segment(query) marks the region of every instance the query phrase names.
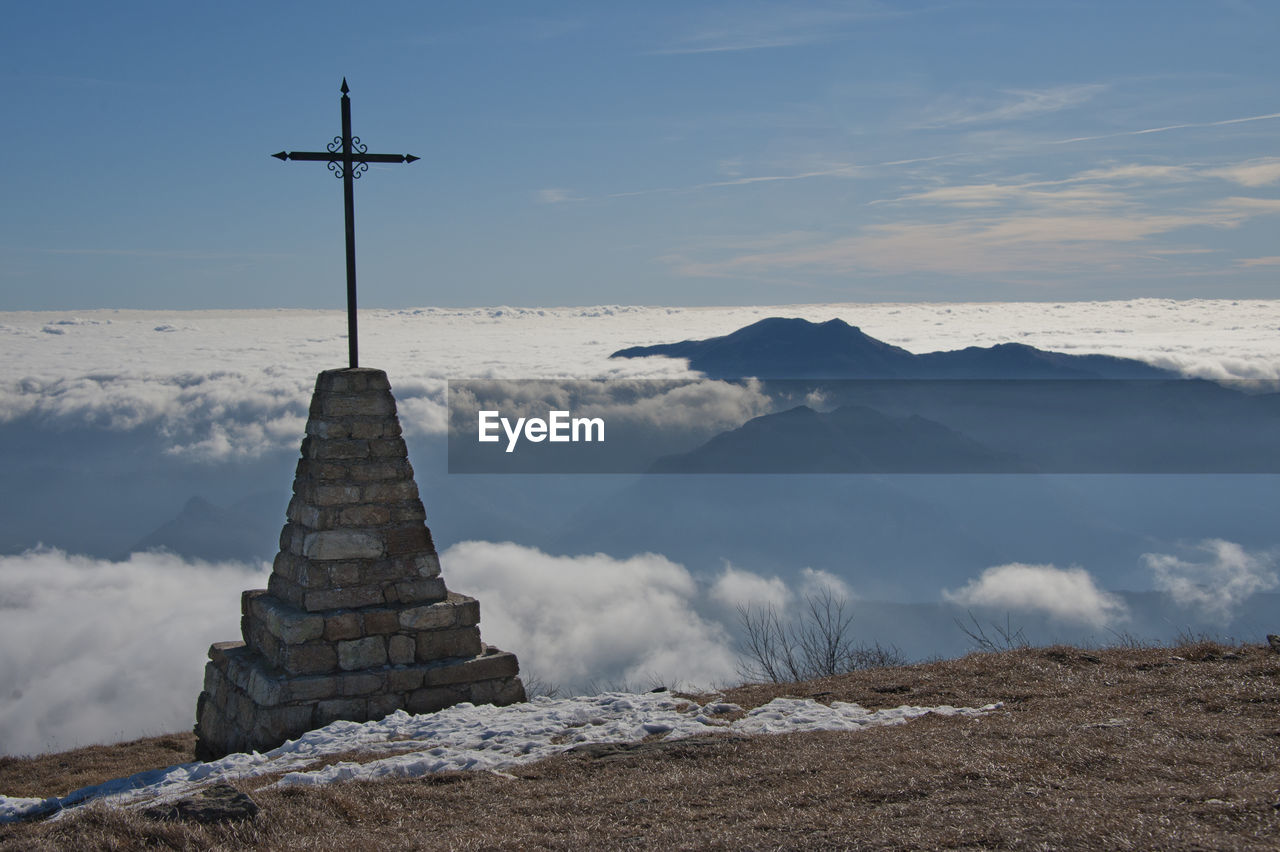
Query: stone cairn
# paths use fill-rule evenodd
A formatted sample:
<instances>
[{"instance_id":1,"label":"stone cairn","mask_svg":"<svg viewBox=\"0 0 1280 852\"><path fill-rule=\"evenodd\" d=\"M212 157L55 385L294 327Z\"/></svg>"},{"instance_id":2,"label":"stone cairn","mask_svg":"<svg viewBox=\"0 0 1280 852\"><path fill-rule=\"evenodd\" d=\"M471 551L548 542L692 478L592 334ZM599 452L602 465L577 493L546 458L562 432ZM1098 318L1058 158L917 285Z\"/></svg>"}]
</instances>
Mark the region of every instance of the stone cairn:
<instances>
[{"instance_id":1,"label":"stone cairn","mask_svg":"<svg viewBox=\"0 0 1280 852\"><path fill-rule=\"evenodd\" d=\"M213 644L203 686L197 705L197 756L206 760L237 752L264 751L335 720L367 721L404 709L412 713L432 712L465 701L503 705L525 700L516 657L480 642L478 600L447 591L407 454L386 374L378 369L359 368L324 371L317 380L280 545L266 590L248 590L242 595L242 641Z\"/></svg>"}]
</instances>

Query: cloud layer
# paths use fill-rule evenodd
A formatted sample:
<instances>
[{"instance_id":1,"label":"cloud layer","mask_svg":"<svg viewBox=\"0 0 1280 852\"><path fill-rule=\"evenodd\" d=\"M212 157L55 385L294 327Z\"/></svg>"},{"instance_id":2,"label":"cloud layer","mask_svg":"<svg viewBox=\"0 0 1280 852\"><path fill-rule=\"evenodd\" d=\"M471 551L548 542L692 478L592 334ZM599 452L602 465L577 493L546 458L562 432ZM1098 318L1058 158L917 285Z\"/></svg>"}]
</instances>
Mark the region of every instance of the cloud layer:
<instances>
[{"instance_id":1,"label":"cloud layer","mask_svg":"<svg viewBox=\"0 0 1280 852\"><path fill-rule=\"evenodd\" d=\"M242 590L265 587L269 566L191 561L166 553L137 553L119 562L87 558L44 547L0 560L0 685L0 754L34 753L184 730L192 724L209 644L240 638L239 600ZM727 566L708 582L698 582L685 567L652 552L618 560L605 555L556 556L516 544L468 541L440 554L450 588L480 598L484 641L518 653L524 675L572 693L618 685L644 689L657 684L714 687L737 682L734 606L774 603L783 614L791 602L825 584L846 597L850 591L838 579L822 572L804 571L794 591L778 577L768 578Z\"/></svg>"},{"instance_id":2,"label":"cloud layer","mask_svg":"<svg viewBox=\"0 0 1280 852\"><path fill-rule=\"evenodd\" d=\"M1276 571L1275 553L1248 551L1237 543L1216 539L1202 541L1194 550L1207 557L1200 561L1185 561L1176 555L1147 553L1143 555L1143 561L1152 573L1155 587L1170 594L1180 605L1212 618L1227 619L1251 596L1260 592L1271 591L1280 586L1280 578Z\"/></svg>"},{"instance_id":3,"label":"cloud layer","mask_svg":"<svg viewBox=\"0 0 1280 852\"><path fill-rule=\"evenodd\" d=\"M267 566L190 562L166 553L135 554L120 563L74 556L48 548L0 558L0 670L0 754L31 753L181 730L194 724L194 701L201 688L206 651L211 643L238 637L240 591L265 585Z\"/></svg>"},{"instance_id":4,"label":"cloud layer","mask_svg":"<svg viewBox=\"0 0 1280 852\"><path fill-rule=\"evenodd\" d=\"M724 626L704 618L694 609L700 592L688 570L658 554L641 554L625 560L602 555L552 556L514 543L460 542L441 555L451 587L482 600L482 632L486 642L518 649L523 668L568 689L620 681L637 687L684 682L705 686L723 684L732 679L737 666Z\"/></svg>"},{"instance_id":5,"label":"cloud layer","mask_svg":"<svg viewBox=\"0 0 1280 852\"><path fill-rule=\"evenodd\" d=\"M1138 358L1205 378L1280 378L1280 302L1146 299L1120 302L925 304L818 304L728 308L436 309L367 312L364 318L364 362L388 370L408 435L441 434L446 429L445 379L690 378L683 362L660 358L609 360L609 353L624 347L722 335L767 316L797 316L813 320L844 319L876 337L917 352L1014 341L1071 353L1096 352ZM42 428L157 429L168 451L198 461L219 462L297 446L316 371L345 362L344 315L338 311L120 311L0 313L0 358L21 367L0 381L0 424L30 417ZM754 411L751 398L702 401L744 418ZM636 417L660 417L684 406L651 406Z\"/></svg>"},{"instance_id":6,"label":"cloud layer","mask_svg":"<svg viewBox=\"0 0 1280 852\"><path fill-rule=\"evenodd\" d=\"M239 600L242 590L265 587L269 567L189 561L168 553L139 553L119 562L76 556L51 548L0 557L0 710L0 754L34 753L184 730L192 725L209 644L240 638ZM518 652L524 673L571 691L625 684L643 689L657 683L717 686L733 680L737 670L729 627L698 612L707 595L684 567L654 553L619 560L602 555L550 556L534 548L473 541L456 545L441 554L450 587L480 598L484 641ZM782 600L791 595L775 578Z\"/></svg>"},{"instance_id":7,"label":"cloud layer","mask_svg":"<svg viewBox=\"0 0 1280 852\"><path fill-rule=\"evenodd\" d=\"M209 643L239 638L239 598L242 590L266 585L267 565L211 564L160 553L135 554L118 562L85 558L49 548L0 558L0 686L0 754L38 753L188 729L192 723ZM739 606L774 607L784 620L798 614L806 596L829 589L841 599L856 600L855 591L830 573L805 568L789 581L726 564L715 575L700 578L660 554L646 553L619 560L602 554L559 556L515 544L465 541L440 554L450 588L480 598L484 641L518 653L524 676L571 693L620 685L643 689L657 684L714 687L739 681ZM1083 569L1014 563L989 568L959 589L941 593L950 606L1013 612L1035 637L1074 637L1122 623L1133 629L1127 606ZM1154 553L1145 557L1160 584L1178 603L1223 621L1251 595L1278 587L1273 559L1215 539L1199 546L1205 558L1197 563ZM855 609L857 639L890 643L928 633L914 653L926 656L959 652L961 640L950 619L964 610L923 604L920 609ZM1139 630L1161 630L1160 624L1134 610Z\"/></svg>"},{"instance_id":8,"label":"cloud layer","mask_svg":"<svg viewBox=\"0 0 1280 852\"><path fill-rule=\"evenodd\" d=\"M944 600L960 605L1026 612L1041 612L1061 621L1102 628L1125 618L1128 610L1123 601L1099 588L1088 571L1078 567L1059 569L1052 565L1035 565L1013 563L985 569L979 578L971 579L962 589L943 591Z\"/></svg>"},{"instance_id":9,"label":"cloud layer","mask_svg":"<svg viewBox=\"0 0 1280 852\"><path fill-rule=\"evenodd\" d=\"M727 563L710 587L709 594L712 600L724 608L731 610L737 607L768 608L783 609L792 599L792 594L786 583L776 576L767 578L755 573L738 569Z\"/></svg>"}]
</instances>

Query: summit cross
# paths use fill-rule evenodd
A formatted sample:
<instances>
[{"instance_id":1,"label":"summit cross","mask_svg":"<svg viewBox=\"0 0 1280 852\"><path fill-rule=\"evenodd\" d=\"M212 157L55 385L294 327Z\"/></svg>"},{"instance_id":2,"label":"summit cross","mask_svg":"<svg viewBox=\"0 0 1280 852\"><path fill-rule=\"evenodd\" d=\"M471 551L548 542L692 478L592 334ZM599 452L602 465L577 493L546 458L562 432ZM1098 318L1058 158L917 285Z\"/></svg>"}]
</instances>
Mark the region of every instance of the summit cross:
<instances>
[{"instance_id":1,"label":"summit cross","mask_svg":"<svg viewBox=\"0 0 1280 852\"><path fill-rule=\"evenodd\" d=\"M351 111L348 85L344 76L341 87L341 134L327 144L327 152L281 152L270 155L281 160L328 162L328 169L344 182L344 194L349 358L351 368L358 368L358 346L356 312L356 283L353 182L368 170L368 163L411 163L421 158L411 155L389 154L370 154L358 136L353 136L351 130Z\"/></svg>"}]
</instances>

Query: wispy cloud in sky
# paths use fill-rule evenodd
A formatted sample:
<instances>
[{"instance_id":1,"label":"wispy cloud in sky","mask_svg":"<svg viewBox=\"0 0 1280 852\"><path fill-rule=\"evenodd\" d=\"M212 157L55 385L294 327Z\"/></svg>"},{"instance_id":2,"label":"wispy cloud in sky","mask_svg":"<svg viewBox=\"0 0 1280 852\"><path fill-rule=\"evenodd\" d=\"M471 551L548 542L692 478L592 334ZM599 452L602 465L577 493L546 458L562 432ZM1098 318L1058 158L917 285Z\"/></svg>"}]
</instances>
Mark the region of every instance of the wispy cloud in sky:
<instances>
[{"instance_id":1,"label":"wispy cloud in sky","mask_svg":"<svg viewBox=\"0 0 1280 852\"><path fill-rule=\"evenodd\" d=\"M907 195L893 201L900 202L920 202L960 207L988 207L1011 203L1049 205L1060 207L1101 206L1115 202L1111 189L1104 187L1065 187L1065 181L1044 181L1038 182L1004 184L994 183L941 187Z\"/></svg>"},{"instance_id":2,"label":"wispy cloud in sky","mask_svg":"<svg viewBox=\"0 0 1280 852\"><path fill-rule=\"evenodd\" d=\"M1035 188L1075 183L1113 180L1184 181L1207 177L1221 178L1248 187L1261 187L1280 181L1280 158L1261 158L1218 167L1199 167L1192 165L1130 163L1088 169L1061 179L1005 184L996 183L943 187L907 194L892 200L947 201L981 207L1000 198L1009 198ZM742 157L731 160L735 174L732 178L693 184L608 193L605 197L618 199L656 194L685 192L768 183L827 178L856 178L868 175L872 170L971 159L987 159L991 154L972 150L957 150L949 153L862 163L844 162L827 167L780 174L738 175L745 167ZM1019 93L1026 97L1014 104L980 113L958 114L938 125L976 122L1003 115L1009 118L1053 111L1082 102L1107 87L1101 85L1067 87L1039 93ZM1280 113L1201 124L1184 124L1120 133L1113 136L1135 135L1181 129L1233 124L1280 117ZM1024 140L1017 146L1023 150L1043 146L1111 138L1107 135L1054 141ZM581 199L569 196L565 190L546 189L541 200L550 202ZM1060 202L1071 199L1073 193L1057 193L1054 197ZM869 203L885 203L883 199Z\"/></svg>"},{"instance_id":3,"label":"wispy cloud in sky","mask_svg":"<svg viewBox=\"0 0 1280 852\"><path fill-rule=\"evenodd\" d=\"M570 190L560 188L545 188L538 191L538 200L545 204L554 204L579 201L585 200Z\"/></svg>"},{"instance_id":4,"label":"wispy cloud in sky","mask_svg":"<svg viewBox=\"0 0 1280 852\"><path fill-rule=\"evenodd\" d=\"M1096 135L1074 137L1057 140L1052 144L1069 144L1117 138L1128 136L1136 136L1174 131L1179 130L1225 126L1258 121L1280 119L1280 113L1268 113L1258 115L1208 122L1192 122L1167 125L1135 130Z\"/></svg>"},{"instance_id":5,"label":"wispy cloud in sky","mask_svg":"<svg viewBox=\"0 0 1280 852\"><path fill-rule=\"evenodd\" d=\"M1151 238L1189 227L1231 228L1260 213L1280 212L1280 200L1274 206L1251 199L1230 199L1199 209L1173 213L1130 213L1091 211L1077 215L1048 211L1030 214L1022 210L983 218L968 216L948 222L905 221L870 225L852 234L780 250L744 253L724 259L702 261L679 255L672 258L684 274L695 276L728 276L768 272L803 271L840 275L870 270L894 274L926 272L948 275L993 275L1015 273L1069 274L1134 261L1148 252L1136 245Z\"/></svg>"},{"instance_id":6,"label":"wispy cloud in sky","mask_svg":"<svg viewBox=\"0 0 1280 852\"><path fill-rule=\"evenodd\" d=\"M908 14L875 0L856 0L848 3L733 4L688 24L684 32L675 36L664 46L651 52L662 54L688 54L733 52L792 47L835 40L842 37L851 27L869 21Z\"/></svg>"},{"instance_id":7,"label":"wispy cloud in sky","mask_svg":"<svg viewBox=\"0 0 1280 852\"><path fill-rule=\"evenodd\" d=\"M1263 256L1265 257L1245 258L1239 259L1235 261L1237 265L1248 268L1263 266L1280 266L1280 256Z\"/></svg>"},{"instance_id":8,"label":"wispy cloud in sky","mask_svg":"<svg viewBox=\"0 0 1280 852\"><path fill-rule=\"evenodd\" d=\"M1247 187L1259 187L1269 185L1280 181L1280 158L1265 158L1220 168L1207 170L1205 174L1220 177Z\"/></svg>"},{"instance_id":9,"label":"wispy cloud in sky","mask_svg":"<svg viewBox=\"0 0 1280 852\"><path fill-rule=\"evenodd\" d=\"M1165 181L1176 181L1192 179L1197 175L1194 168L1189 166L1169 165L1131 164L1133 163L1089 169L1062 181L1062 183L1085 181L1128 180Z\"/></svg>"},{"instance_id":10,"label":"wispy cloud in sky","mask_svg":"<svg viewBox=\"0 0 1280 852\"><path fill-rule=\"evenodd\" d=\"M1063 178L1050 180L1028 180L944 186L909 193L896 198L871 201L871 205L906 202L914 202L967 207L995 206L1002 203L1035 204L1056 208L1079 207L1083 204L1117 205L1134 203L1141 199L1127 193L1128 188L1141 184L1175 184L1211 178L1223 178L1246 186L1259 186L1280 178L1280 160L1268 160L1214 167L1167 164L1159 165L1130 163L1091 168Z\"/></svg>"},{"instance_id":11,"label":"wispy cloud in sky","mask_svg":"<svg viewBox=\"0 0 1280 852\"><path fill-rule=\"evenodd\" d=\"M1069 84L1049 88L1033 90L1005 90L998 93L998 97L975 99L960 105L942 103L931 108L932 115L923 122L922 127L941 127L1014 121L1057 112L1082 105L1107 90L1106 84Z\"/></svg>"},{"instance_id":12,"label":"wispy cloud in sky","mask_svg":"<svg viewBox=\"0 0 1280 852\"><path fill-rule=\"evenodd\" d=\"M1214 249L1180 239L1175 245L1160 240L1190 228L1233 229L1257 217L1280 213L1280 198L1220 194L1223 181L1254 189L1280 180L1280 159L1266 158L1224 164L1170 163L1115 163L1095 166L1047 180L1030 177L974 183L946 183L943 172L929 175L925 187L866 203L869 209L885 211L877 220L824 232L790 233L787 240L770 239L738 250L692 248L666 257L680 274L702 277L764 276L768 275L939 274L947 276L1045 276L1044 281L1123 270L1127 274L1168 275L1168 268L1142 270L1155 258L1181 257L1186 264ZM1244 270L1267 263L1245 261L1232 266Z\"/></svg>"},{"instance_id":13,"label":"wispy cloud in sky","mask_svg":"<svg viewBox=\"0 0 1280 852\"><path fill-rule=\"evenodd\" d=\"M287 253L250 253L170 249L93 248L69 247L56 247L52 248L35 248L34 251L45 254L128 257L192 260L254 260L288 258L294 256Z\"/></svg>"},{"instance_id":14,"label":"wispy cloud in sky","mask_svg":"<svg viewBox=\"0 0 1280 852\"><path fill-rule=\"evenodd\" d=\"M741 186L763 183L795 181L827 177L851 178L857 175L858 167L851 164L840 164L832 167L788 174L777 174L736 177L724 180L706 182L683 187L669 187L613 193L607 197L614 198L622 198L662 193L689 192L714 188Z\"/></svg>"}]
</instances>

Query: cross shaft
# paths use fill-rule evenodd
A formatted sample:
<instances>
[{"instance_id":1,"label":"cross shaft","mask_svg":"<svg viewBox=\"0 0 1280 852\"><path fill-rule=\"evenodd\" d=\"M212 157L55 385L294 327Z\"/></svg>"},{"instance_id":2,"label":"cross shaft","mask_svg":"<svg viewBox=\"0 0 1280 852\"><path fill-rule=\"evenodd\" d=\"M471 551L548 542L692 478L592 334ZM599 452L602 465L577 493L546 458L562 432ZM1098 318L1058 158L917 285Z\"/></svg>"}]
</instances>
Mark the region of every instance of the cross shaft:
<instances>
[{"instance_id":1,"label":"cross shaft","mask_svg":"<svg viewBox=\"0 0 1280 852\"><path fill-rule=\"evenodd\" d=\"M328 152L279 152L270 156L283 160L327 162L329 170L343 180L346 260L349 360L351 369L358 367L358 353L356 279L354 222L354 197L353 184L368 168L368 163L411 163L421 158L411 155L385 154L369 154L365 145L351 131L351 111L348 85L344 77L341 87L341 135L328 144Z\"/></svg>"}]
</instances>

